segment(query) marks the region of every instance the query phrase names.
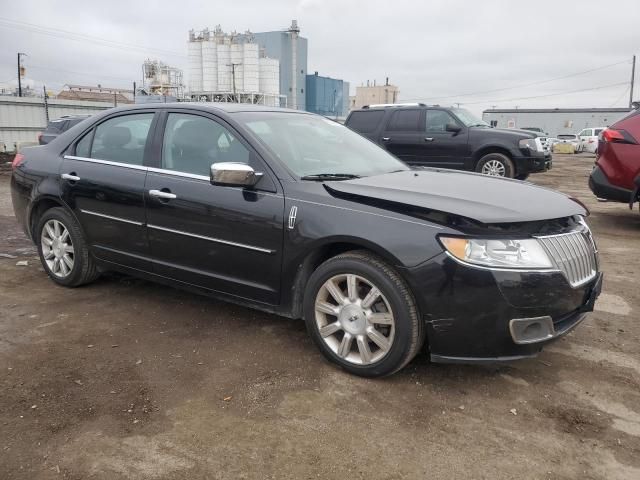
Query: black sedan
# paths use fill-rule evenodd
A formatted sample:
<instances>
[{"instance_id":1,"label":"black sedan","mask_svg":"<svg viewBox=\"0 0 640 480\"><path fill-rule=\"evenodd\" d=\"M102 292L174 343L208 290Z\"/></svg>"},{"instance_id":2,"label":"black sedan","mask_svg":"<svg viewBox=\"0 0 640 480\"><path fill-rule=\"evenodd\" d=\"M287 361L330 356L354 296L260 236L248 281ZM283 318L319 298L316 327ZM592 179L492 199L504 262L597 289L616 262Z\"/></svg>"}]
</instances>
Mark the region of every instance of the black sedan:
<instances>
[{"instance_id":1,"label":"black sedan","mask_svg":"<svg viewBox=\"0 0 640 480\"><path fill-rule=\"evenodd\" d=\"M119 271L215 296L285 316L304 319L311 336L326 357L352 373L365 376L389 375L405 366L426 343L432 362L483 362L530 357L577 325L593 307L601 286L596 247L584 219L588 212L578 200L519 181L438 169L413 170L365 138L326 118L298 111L234 104L164 104L132 106L109 110L80 123L45 146L27 149L13 161L12 195L15 214L37 246L45 270L55 283L73 288L90 282L105 270Z\"/></svg>"}]
</instances>

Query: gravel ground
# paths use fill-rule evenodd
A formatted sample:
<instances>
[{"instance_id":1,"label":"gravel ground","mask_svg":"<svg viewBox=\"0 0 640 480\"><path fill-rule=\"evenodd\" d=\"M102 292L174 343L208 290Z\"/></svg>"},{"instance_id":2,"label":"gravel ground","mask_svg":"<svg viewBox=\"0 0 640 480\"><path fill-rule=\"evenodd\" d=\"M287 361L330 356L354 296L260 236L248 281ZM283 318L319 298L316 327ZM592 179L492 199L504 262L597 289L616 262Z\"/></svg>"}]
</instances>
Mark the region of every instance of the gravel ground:
<instances>
[{"instance_id":1,"label":"gravel ground","mask_svg":"<svg viewBox=\"0 0 640 480\"><path fill-rule=\"evenodd\" d=\"M336 478L397 479L430 478L467 479L640 479L640 338L638 277L640 237L640 215L621 204L597 203L586 184L593 157L555 155L554 170L530 177L532 181L578 197L593 211L590 221L600 248L605 287L596 311L575 331L534 359L493 367L430 365L423 353L400 373L382 380L364 380L344 373L325 362L306 336L304 324L127 277L110 275L85 288L64 289L47 280L32 246L17 227L11 211L7 174L0 178L0 479L201 479Z\"/></svg>"}]
</instances>

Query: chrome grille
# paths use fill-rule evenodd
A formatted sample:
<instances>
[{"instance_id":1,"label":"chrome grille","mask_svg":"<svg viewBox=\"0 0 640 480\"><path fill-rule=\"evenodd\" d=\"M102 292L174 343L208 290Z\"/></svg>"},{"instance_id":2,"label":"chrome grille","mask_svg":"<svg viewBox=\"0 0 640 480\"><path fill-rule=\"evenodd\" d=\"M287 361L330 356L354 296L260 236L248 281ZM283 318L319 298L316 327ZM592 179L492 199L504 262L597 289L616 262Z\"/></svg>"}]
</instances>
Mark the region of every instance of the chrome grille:
<instances>
[{"instance_id":1,"label":"chrome grille","mask_svg":"<svg viewBox=\"0 0 640 480\"><path fill-rule=\"evenodd\" d=\"M573 287L579 286L587 282L595 277L597 273L597 261L595 245L589 231L587 227L584 230L576 231L570 233L540 237L538 239L552 258L557 267L559 268Z\"/></svg>"}]
</instances>

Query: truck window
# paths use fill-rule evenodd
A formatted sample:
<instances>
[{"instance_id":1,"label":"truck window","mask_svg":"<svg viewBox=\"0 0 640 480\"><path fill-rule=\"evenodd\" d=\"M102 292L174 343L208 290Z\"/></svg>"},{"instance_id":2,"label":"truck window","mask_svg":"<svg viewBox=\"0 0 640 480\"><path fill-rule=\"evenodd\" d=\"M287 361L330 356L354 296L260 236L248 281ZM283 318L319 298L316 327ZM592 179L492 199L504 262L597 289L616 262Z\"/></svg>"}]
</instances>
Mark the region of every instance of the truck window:
<instances>
[{"instance_id":1,"label":"truck window","mask_svg":"<svg viewBox=\"0 0 640 480\"><path fill-rule=\"evenodd\" d=\"M421 110L399 110L394 112L390 120L387 130L404 131L420 131L419 127Z\"/></svg>"},{"instance_id":2,"label":"truck window","mask_svg":"<svg viewBox=\"0 0 640 480\"><path fill-rule=\"evenodd\" d=\"M350 128L361 133L373 133L384 115L384 111L380 110L373 110L371 111L359 111L353 112L349 118L347 125Z\"/></svg>"}]
</instances>

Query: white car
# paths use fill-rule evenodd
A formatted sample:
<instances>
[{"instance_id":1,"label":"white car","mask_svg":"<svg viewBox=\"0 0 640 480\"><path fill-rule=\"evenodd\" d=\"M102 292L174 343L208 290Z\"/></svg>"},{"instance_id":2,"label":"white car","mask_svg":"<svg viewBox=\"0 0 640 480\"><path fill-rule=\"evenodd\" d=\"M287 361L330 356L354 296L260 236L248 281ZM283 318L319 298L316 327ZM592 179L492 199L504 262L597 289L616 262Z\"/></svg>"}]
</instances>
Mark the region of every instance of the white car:
<instances>
[{"instance_id":1,"label":"white car","mask_svg":"<svg viewBox=\"0 0 640 480\"><path fill-rule=\"evenodd\" d=\"M596 127L592 128L586 128L581 131L578 135L580 139L581 146L580 150L592 153L596 152L598 144L598 135L607 127Z\"/></svg>"},{"instance_id":2,"label":"white car","mask_svg":"<svg viewBox=\"0 0 640 480\"><path fill-rule=\"evenodd\" d=\"M558 143L567 143L572 145L575 153L581 152L581 144L580 137L575 134L557 134Z\"/></svg>"}]
</instances>

